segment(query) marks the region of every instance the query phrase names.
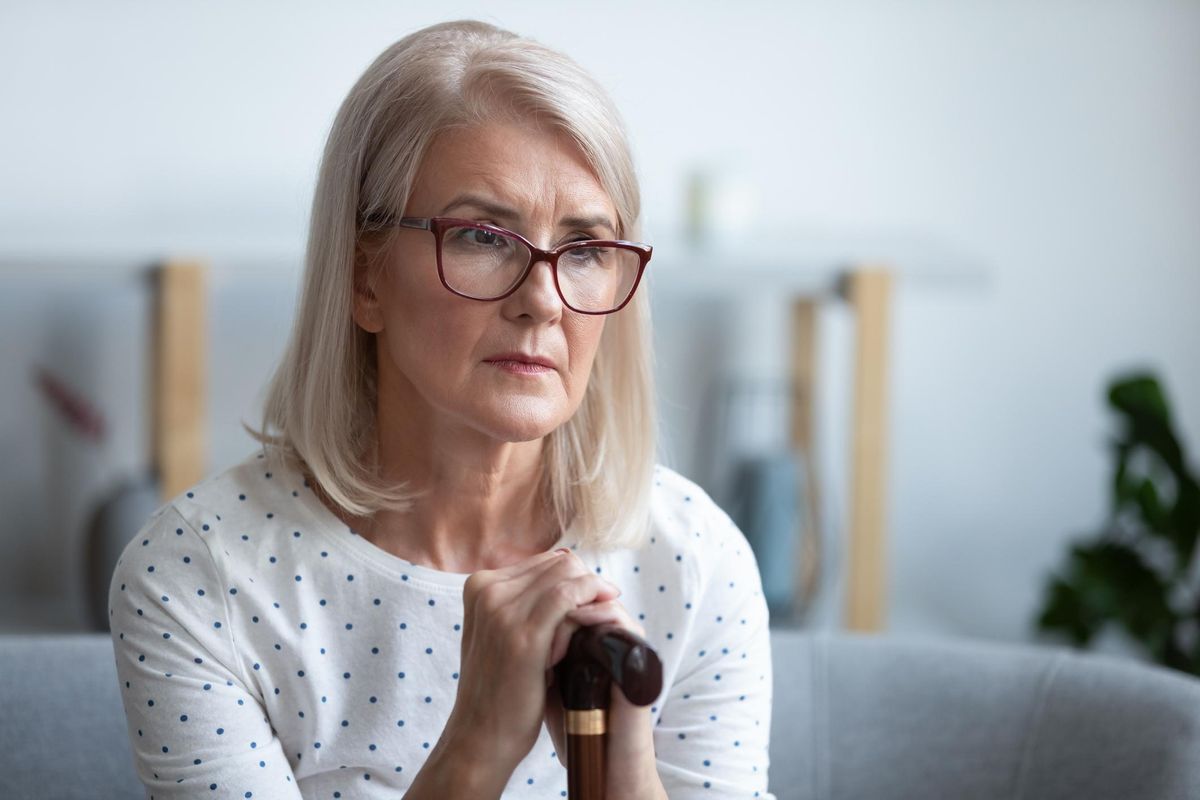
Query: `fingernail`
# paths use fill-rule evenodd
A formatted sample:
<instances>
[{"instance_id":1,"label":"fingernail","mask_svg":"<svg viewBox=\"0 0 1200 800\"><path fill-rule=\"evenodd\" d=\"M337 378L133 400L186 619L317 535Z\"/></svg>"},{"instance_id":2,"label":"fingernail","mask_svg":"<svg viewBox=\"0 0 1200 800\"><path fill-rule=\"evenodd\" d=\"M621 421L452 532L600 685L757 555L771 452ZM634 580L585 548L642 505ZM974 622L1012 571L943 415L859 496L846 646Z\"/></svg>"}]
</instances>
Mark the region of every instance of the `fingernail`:
<instances>
[{"instance_id":1,"label":"fingernail","mask_svg":"<svg viewBox=\"0 0 1200 800\"><path fill-rule=\"evenodd\" d=\"M569 548L559 548L554 552L561 553L568 553L570 552Z\"/></svg>"}]
</instances>

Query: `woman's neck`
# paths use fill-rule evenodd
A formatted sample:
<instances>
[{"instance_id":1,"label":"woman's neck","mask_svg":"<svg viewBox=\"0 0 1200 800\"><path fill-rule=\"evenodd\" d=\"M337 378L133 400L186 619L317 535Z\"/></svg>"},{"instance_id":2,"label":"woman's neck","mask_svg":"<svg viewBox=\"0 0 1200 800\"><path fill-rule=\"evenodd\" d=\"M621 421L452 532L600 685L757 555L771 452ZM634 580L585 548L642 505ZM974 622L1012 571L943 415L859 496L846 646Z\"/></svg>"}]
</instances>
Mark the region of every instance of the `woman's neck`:
<instances>
[{"instance_id":1,"label":"woman's neck","mask_svg":"<svg viewBox=\"0 0 1200 800\"><path fill-rule=\"evenodd\" d=\"M562 536L552 508L540 500L537 482L527 480L518 491L511 485L490 483L466 476L457 481L431 481L411 487L422 492L409 512L381 510L368 517L356 517L347 513L324 492L310 475L309 480L322 503L351 530L381 549L416 564L442 571L467 574L484 569L496 569L548 550Z\"/></svg>"}]
</instances>

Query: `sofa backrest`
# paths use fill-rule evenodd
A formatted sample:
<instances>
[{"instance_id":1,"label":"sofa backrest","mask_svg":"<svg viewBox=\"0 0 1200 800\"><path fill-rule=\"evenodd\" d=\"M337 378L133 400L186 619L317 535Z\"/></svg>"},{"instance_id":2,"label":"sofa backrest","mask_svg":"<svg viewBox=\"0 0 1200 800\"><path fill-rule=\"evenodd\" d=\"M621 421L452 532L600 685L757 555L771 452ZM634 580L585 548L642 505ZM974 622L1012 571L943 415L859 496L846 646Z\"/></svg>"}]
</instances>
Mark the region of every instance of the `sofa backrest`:
<instances>
[{"instance_id":1,"label":"sofa backrest","mask_svg":"<svg viewBox=\"0 0 1200 800\"><path fill-rule=\"evenodd\" d=\"M60 798L64 800L145 798L146 793L135 772L123 706L120 698L111 638L106 634L0 635L0 767L0 798Z\"/></svg>"},{"instance_id":2,"label":"sofa backrest","mask_svg":"<svg viewBox=\"0 0 1200 800\"><path fill-rule=\"evenodd\" d=\"M974 800L1075 800L1193 800L1200 797L1200 681L1153 666L1062 649L977 641L835 633L806 633L779 629L772 631L773 702L770 783L777 800L871 800L875 798L970 798ZM110 641L106 634L0 636L0 798L111 799L146 797L135 773Z\"/></svg>"},{"instance_id":3,"label":"sofa backrest","mask_svg":"<svg viewBox=\"0 0 1200 800\"><path fill-rule=\"evenodd\" d=\"M772 631L773 688L770 786L780 800L862 800L870 798L970 798L974 800L1194 800L1200 797L1200 680L1156 666L1066 649L971 640L869 635L840 632L804 635Z\"/></svg>"}]
</instances>

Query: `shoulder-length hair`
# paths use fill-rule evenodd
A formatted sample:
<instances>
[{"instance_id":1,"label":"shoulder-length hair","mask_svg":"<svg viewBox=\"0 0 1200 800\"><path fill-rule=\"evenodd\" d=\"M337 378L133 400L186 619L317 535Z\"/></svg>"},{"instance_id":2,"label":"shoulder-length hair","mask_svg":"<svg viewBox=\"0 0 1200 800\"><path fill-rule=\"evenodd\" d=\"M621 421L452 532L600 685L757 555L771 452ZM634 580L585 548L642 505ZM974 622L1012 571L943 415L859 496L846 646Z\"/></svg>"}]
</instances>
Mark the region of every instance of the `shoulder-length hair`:
<instances>
[{"instance_id":1,"label":"shoulder-length hair","mask_svg":"<svg viewBox=\"0 0 1200 800\"><path fill-rule=\"evenodd\" d=\"M423 156L441 131L497 119L531 118L565 132L579 148L617 209L618 238L639 238L640 195L626 133L618 111L601 85L570 58L541 44L476 20L433 25L407 36L387 48L359 78L338 110L323 154L312 208L301 296L288 344L268 387L260 431L243 425L267 449L299 459L327 497L352 516L372 516L378 509L410 510L419 493L408 482L387 485L375 464L377 375L375 335L360 328L352 317L354 265L379 253L396 231L373 228L366 220L402 214ZM571 418L545 438L538 492L563 531L574 524L580 546L604 549L639 546L649 528L651 487L658 450L648 301L645 284L631 302L606 322L583 400Z\"/></svg>"}]
</instances>

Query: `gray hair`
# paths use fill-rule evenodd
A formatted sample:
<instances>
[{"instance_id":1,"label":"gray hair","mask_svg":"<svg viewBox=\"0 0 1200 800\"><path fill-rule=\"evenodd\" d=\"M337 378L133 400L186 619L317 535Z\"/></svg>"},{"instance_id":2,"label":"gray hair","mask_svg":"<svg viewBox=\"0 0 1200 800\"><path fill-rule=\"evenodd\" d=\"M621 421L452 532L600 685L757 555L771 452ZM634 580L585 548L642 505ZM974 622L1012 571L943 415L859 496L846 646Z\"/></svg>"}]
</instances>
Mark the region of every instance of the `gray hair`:
<instances>
[{"instance_id":1,"label":"gray hair","mask_svg":"<svg viewBox=\"0 0 1200 800\"><path fill-rule=\"evenodd\" d=\"M362 225L366 217L401 215L423 157L441 131L509 117L533 118L568 135L577 145L616 207L619 238L639 238L640 194L621 116L603 88L570 58L539 43L479 21L457 21L433 25L406 36L386 49L363 73L339 108L321 160L311 217L302 290L288 345L268 387L260 431L244 426L256 440L302 462L331 500L353 516L369 516L381 509L408 511L419 494L406 483L387 485L380 478L371 454L376 442L376 336L358 327L352 316L355 258L369 257L393 233ZM657 453L657 419L655 410L649 302L645 288L606 323L581 405L569 420L546 437L539 491L563 530L574 523L581 546L604 549L639 546L648 530L650 493Z\"/></svg>"}]
</instances>

